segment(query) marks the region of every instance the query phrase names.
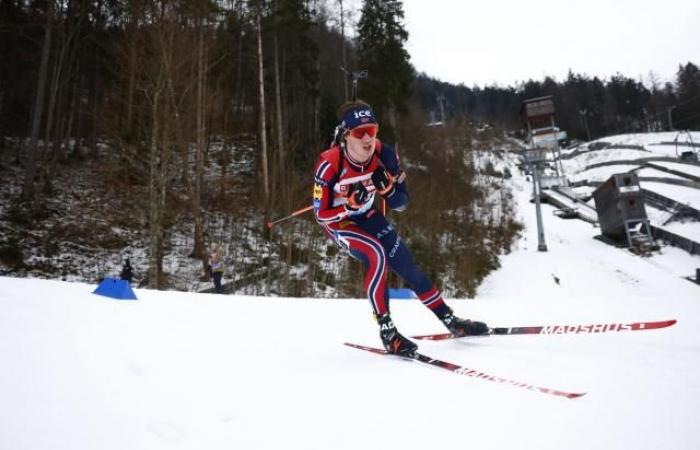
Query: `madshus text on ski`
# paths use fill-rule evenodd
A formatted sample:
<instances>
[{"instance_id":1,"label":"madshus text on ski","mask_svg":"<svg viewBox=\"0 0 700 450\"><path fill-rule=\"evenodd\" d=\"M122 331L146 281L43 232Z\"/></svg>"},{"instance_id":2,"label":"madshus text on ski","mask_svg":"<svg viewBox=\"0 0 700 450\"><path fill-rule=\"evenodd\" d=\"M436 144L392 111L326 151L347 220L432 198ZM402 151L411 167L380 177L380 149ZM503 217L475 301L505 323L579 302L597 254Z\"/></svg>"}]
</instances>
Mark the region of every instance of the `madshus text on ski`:
<instances>
[{"instance_id":1,"label":"madshus text on ski","mask_svg":"<svg viewBox=\"0 0 700 450\"><path fill-rule=\"evenodd\" d=\"M628 331L649 330L668 327L675 324L677 320L673 320L627 323L607 323L580 325L561 325L539 326L515 327L507 328L503 327L490 329L488 334L505 335L528 334L541 334L545 335L562 334L602 333ZM438 340L451 339L457 337L450 333L435 334L412 336L414 339L427 340Z\"/></svg>"},{"instance_id":2,"label":"madshus text on ski","mask_svg":"<svg viewBox=\"0 0 700 450\"><path fill-rule=\"evenodd\" d=\"M583 325L563 325L491 328L487 335L545 334L549 335L566 334L577 334L586 333L590 334L612 332L652 330L669 327L677 323L675 319L670 320L628 323L614 323ZM516 381L484 373L480 371L437 359L414 351L411 355L395 355L408 359L470 377L521 388L546 394L573 399L581 397L587 393L561 390L538 386L529 383ZM391 355L390 351L351 343L344 343L348 346L381 355ZM451 334L434 334L432 335L412 336L416 339L433 340L441 340L458 338Z\"/></svg>"}]
</instances>

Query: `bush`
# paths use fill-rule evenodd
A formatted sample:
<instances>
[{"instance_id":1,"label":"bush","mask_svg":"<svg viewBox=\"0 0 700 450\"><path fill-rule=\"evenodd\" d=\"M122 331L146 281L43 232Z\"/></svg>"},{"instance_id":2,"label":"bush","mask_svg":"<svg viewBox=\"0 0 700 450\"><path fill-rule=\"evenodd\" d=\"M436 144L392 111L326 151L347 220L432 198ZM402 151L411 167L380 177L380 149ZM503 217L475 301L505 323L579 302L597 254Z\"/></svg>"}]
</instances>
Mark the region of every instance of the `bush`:
<instances>
[{"instance_id":1,"label":"bush","mask_svg":"<svg viewBox=\"0 0 700 450\"><path fill-rule=\"evenodd\" d=\"M11 240L0 245L0 263L14 270L25 268L24 257L18 242L15 240Z\"/></svg>"}]
</instances>

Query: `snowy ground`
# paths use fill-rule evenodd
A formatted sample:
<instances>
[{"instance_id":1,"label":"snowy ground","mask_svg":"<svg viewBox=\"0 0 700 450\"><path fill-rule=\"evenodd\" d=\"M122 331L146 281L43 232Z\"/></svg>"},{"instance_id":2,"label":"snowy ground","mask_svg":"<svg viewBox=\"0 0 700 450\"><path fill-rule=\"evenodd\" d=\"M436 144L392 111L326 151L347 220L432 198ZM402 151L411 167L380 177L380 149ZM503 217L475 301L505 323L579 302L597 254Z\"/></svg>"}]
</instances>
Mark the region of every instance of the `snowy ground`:
<instances>
[{"instance_id":1,"label":"snowy ground","mask_svg":"<svg viewBox=\"0 0 700 450\"><path fill-rule=\"evenodd\" d=\"M425 354L499 376L550 387L588 393L584 397L571 400L465 377L394 358L373 355L343 346L346 341L378 346L377 331L366 300L338 300L261 298L136 290L139 301L117 301L91 294L94 285L0 277L0 410L0 448L16 450L67 449L375 449L475 448L604 449L698 449L700 440L694 429L700 408L700 286L683 279L700 267L700 259L668 246L651 258L642 258L592 239L600 231L584 221L556 219L548 205L542 205L548 252L538 252L533 205L528 202L531 188L518 174L511 180L526 230L515 251L503 258L502 268L487 278L475 300L450 300L457 314L502 326L678 319L678 325L662 330L593 335L507 336L420 343ZM443 331L440 324L416 301L393 301L393 316L400 330L408 335Z\"/></svg>"}]
</instances>

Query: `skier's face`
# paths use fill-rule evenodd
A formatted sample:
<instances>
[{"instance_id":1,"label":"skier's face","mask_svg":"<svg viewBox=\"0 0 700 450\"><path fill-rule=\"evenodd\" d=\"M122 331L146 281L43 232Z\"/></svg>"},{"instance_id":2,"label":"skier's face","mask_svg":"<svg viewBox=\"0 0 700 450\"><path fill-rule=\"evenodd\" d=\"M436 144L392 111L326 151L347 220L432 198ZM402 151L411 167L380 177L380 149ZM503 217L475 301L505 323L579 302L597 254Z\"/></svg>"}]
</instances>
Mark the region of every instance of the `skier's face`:
<instances>
[{"instance_id":1,"label":"skier's face","mask_svg":"<svg viewBox=\"0 0 700 450\"><path fill-rule=\"evenodd\" d=\"M374 151L376 136L378 128L376 125L369 125L367 126L359 127L349 131L346 136L346 142L348 151L353 159L359 162L365 162L371 157Z\"/></svg>"}]
</instances>

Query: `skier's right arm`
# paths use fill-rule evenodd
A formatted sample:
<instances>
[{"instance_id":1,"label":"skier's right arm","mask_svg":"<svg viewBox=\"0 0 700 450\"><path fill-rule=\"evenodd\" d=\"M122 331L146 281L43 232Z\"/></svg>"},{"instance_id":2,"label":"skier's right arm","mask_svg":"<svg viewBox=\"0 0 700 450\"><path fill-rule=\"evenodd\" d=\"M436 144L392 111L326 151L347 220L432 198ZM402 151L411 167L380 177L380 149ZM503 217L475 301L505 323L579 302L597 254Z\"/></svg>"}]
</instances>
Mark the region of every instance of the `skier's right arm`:
<instances>
[{"instance_id":1,"label":"skier's right arm","mask_svg":"<svg viewBox=\"0 0 700 450\"><path fill-rule=\"evenodd\" d=\"M316 168L315 175L313 197L313 203L316 220L320 223L328 223L337 222L345 218L349 213L345 205L333 206L334 188L337 178L335 170L332 164L324 158L320 158Z\"/></svg>"}]
</instances>

